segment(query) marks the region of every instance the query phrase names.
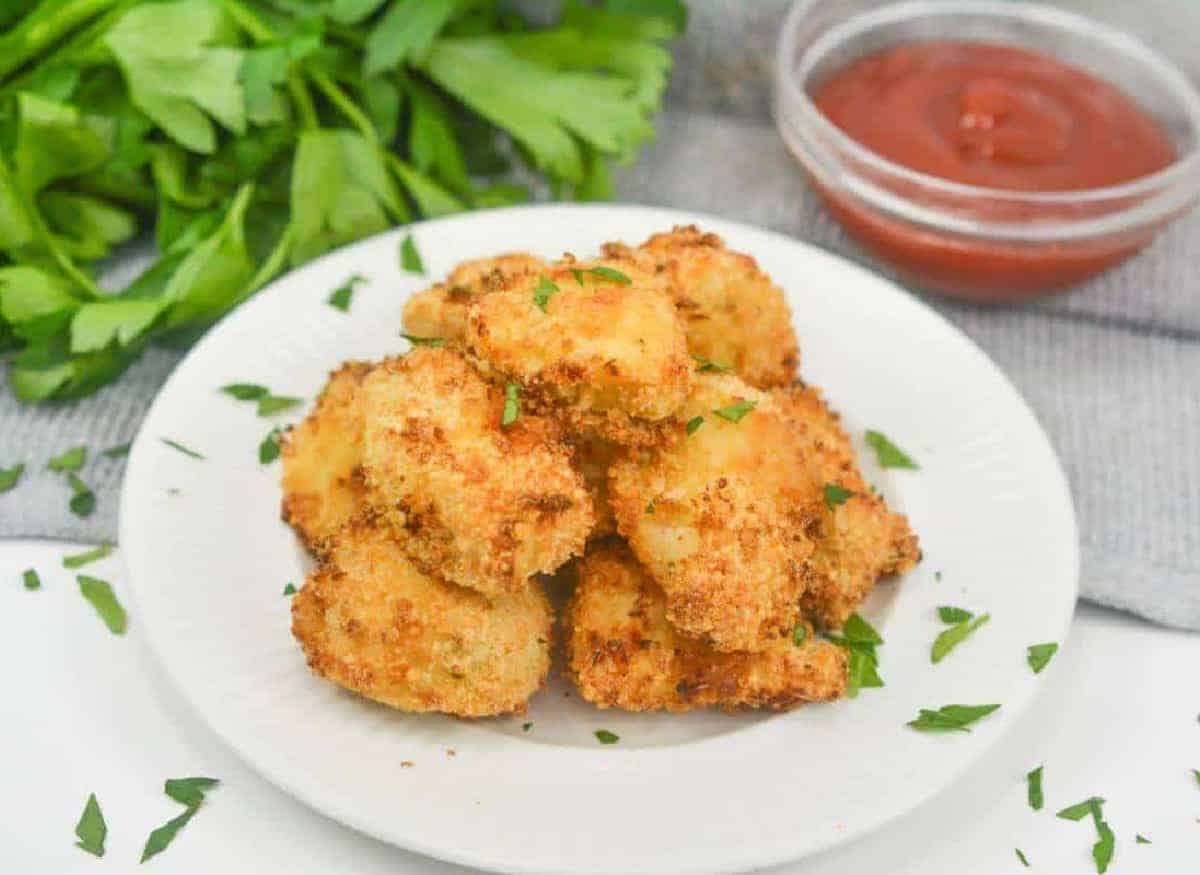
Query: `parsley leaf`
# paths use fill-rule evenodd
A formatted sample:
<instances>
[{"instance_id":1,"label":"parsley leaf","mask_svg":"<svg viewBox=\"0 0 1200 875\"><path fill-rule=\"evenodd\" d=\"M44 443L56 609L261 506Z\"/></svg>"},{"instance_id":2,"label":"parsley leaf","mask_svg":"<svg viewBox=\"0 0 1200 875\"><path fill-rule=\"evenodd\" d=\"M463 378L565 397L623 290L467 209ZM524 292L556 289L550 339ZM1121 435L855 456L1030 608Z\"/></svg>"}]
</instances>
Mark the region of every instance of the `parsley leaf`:
<instances>
[{"instance_id":1,"label":"parsley leaf","mask_svg":"<svg viewBox=\"0 0 1200 875\"><path fill-rule=\"evenodd\" d=\"M400 261L402 269L406 272L424 275L425 270L422 258L416 246L413 236L409 233L402 241L400 249Z\"/></svg>"},{"instance_id":2,"label":"parsley leaf","mask_svg":"<svg viewBox=\"0 0 1200 875\"><path fill-rule=\"evenodd\" d=\"M1035 674L1040 673L1051 660L1058 650L1058 643L1044 643L1029 646L1027 652L1027 662Z\"/></svg>"},{"instance_id":3,"label":"parsley leaf","mask_svg":"<svg viewBox=\"0 0 1200 875\"><path fill-rule=\"evenodd\" d=\"M874 449L878 463L883 468L919 469L919 465L880 432L871 430L866 432L867 443Z\"/></svg>"},{"instance_id":4,"label":"parsley leaf","mask_svg":"<svg viewBox=\"0 0 1200 875\"><path fill-rule=\"evenodd\" d=\"M269 390L264 386L256 384L244 383L234 383L221 387L220 391L242 401L253 400L257 400L269 394Z\"/></svg>"},{"instance_id":5,"label":"parsley leaf","mask_svg":"<svg viewBox=\"0 0 1200 875\"><path fill-rule=\"evenodd\" d=\"M688 421L685 428L687 435L692 435L702 426L705 420L703 416L697 415Z\"/></svg>"},{"instance_id":6,"label":"parsley leaf","mask_svg":"<svg viewBox=\"0 0 1200 875\"><path fill-rule=\"evenodd\" d=\"M365 277L359 274L355 274L344 283L333 291L327 301L330 306L343 312L348 312L353 294L358 285L367 281Z\"/></svg>"},{"instance_id":7,"label":"parsley leaf","mask_svg":"<svg viewBox=\"0 0 1200 875\"><path fill-rule=\"evenodd\" d=\"M281 451L281 444L282 428L276 427L269 432L259 445L258 452L258 457L260 464L268 464L279 458Z\"/></svg>"},{"instance_id":8,"label":"parsley leaf","mask_svg":"<svg viewBox=\"0 0 1200 875\"><path fill-rule=\"evenodd\" d=\"M288 582L283 589L283 595L287 596L293 595L298 591L292 582Z\"/></svg>"},{"instance_id":9,"label":"parsley leaf","mask_svg":"<svg viewBox=\"0 0 1200 875\"><path fill-rule=\"evenodd\" d=\"M1150 840L1141 834L1136 834L1135 838L1137 844L1152 844L1151 840Z\"/></svg>"},{"instance_id":10,"label":"parsley leaf","mask_svg":"<svg viewBox=\"0 0 1200 875\"><path fill-rule=\"evenodd\" d=\"M533 294L533 302L543 313L547 312L547 306L550 299L553 295L559 291L559 287L545 276L541 276Z\"/></svg>"},{"instance_id":11,"label":"parsley leaf","mask_svg":"<svg viewBox=\"0 0 1200 875\"><path fill-rule=\"evenodd\" d=\"M85 464L87 453L87 446L80 445L66 451L60 455L52 458L47 465L48 470L59 472L77 471Z\"/></svg>"},{"instance_id":12,"label":"parsley leaf","mask_svg":"<svg viewBox=\"0 0 1200 875\"><path fill-rule=\"evenodd\" d=\"M198 807L189 807L181 814L151 832L144 846L140 861L143 863L165 850L175 838L180 830L189 822L198 810Z\"/></svg>"},{"instance_id":13,"label":"parsley leaf","mask_svg":"<svg viewBox=\"0 0 1200 875\"><path fill-rule=\"evenodd\" d=\"M807 627L801 622L796 625L792 634L792 641L795 646L802 646L807 638L808 632Z\"/></svg>"},{"instance_id":14,"label":"parsley leaf","mask_svg":"<svg viewBox=\"0 0 1200 875\"><path fill-rule=\"evenodd\" d=\"M1056 817L1074 821L1079 821L1091 814L1097 806L1103 804L1105 800L1100 797L1092 797L1074 805L1069 806L1057 812Z\"/></svg>"},{"instance_id":15,"label":"parsley leaf","mask_svg":"<svg viewBox=\"0 0 1200 875\"><path fill-rule=\"evenodd\" d=\"M972 635L976 631L990 620L990 614L984 614L973 620L964 620L947 629L937 636L931 648L931 661L935 664L939 663L952 649Z\"/></svg>"},{"instance_id":16,"label":"parsley leaf","mask_svg":"<svg viewBox=\"0 0 1200 875\"><path fill-rule=\"evenodd\" d=\"M168 796L186 806L186 811L152 831L145 844L140 861L144 862L166 849L185 825L190 821L205 800L205 792L220 782L216 779L200 777L178 779L168 779L164 785L164 791Z\"/></svg>"},{"instance_id":17,"label":"parsley leaf","mask_svg":"<svg viewBox=\"0 0 1200 875\"><path fill-rule=\"evenodd\" d=\"M846 696L855 699L862 688L878 688L885 685L878 672L878 658L876 650L877 645L883 644L883 639L871 625L856 612L844 623L841 636L828 636L829 640L847 649L848 663Z\"/></svg>"},{"instance_id":18,"label":"parsley leaf","mask_svg":"<svg viewBox=\"0 0 1200 875\"><path fill-rule=\"evenodd\" d=\"M531 730L534 724L531 722L526 722L522 724L522 731L527 732Z\"/></svg>"},{"instance_id":19,"label":"parsley leaf","mask_svg":"<svg viewBox=\"0 0 1200 875\"><path fill-rule=\"evenodd\" d=\"M825 503L828 509L832 510L843 504L856 493L844 488L837 484L831 483L825 483L823 490Z\"/></svg>"},{"instance_id":20,"label":"parsley leaf","mask_svg":"<svg viewBox=\"0 0 1200 875\"><path fill-rule=\"evenodd\" d=\"M188 807L197 807L205 800L205 791L219 784L219 779L204 777L191 777L165 780L164 791L167 796Z\"/></svg>"},{"instance_id":21,"label":"parsley leaf","mask_svg":"<svg viewBox=\"0 0 1200 875\"><path fill-rule=\"evenodd\" d=\"M920 709L918 717L906 724L912 728L921 731L959 731L970 732L969 726L984 717L1000 708L1000 704L976 705L944 705L936 710Z\"/></svg>"},{"instance_id":22,"label":"parsley leaf","mask_svg":"<svg viewBox=\"0 0 1200 875\"><path fill-rule=\"evenodd\" d=\"M41 583L39 575L35 569L31 568L23 571L23 585L26 590L36 590L41 588Z\"/></svg>"},{"instance_id":23,"label":"parsley leaf","mask_svg":"<svg viewBox=\"0 0 1200 875\"><path fill-rule=\"evenodd\" d=\"M1200 784L1200 769L1192 769L1192 774L1196 780L1198 786Z\"/></svg>"},{"instance_id":24,"label":"parsley leaf","mask_svg":"<svg viewBox=\"0 0 1200 875\"><path fill-rule=\"evenodd\" d=\"M605 729L595 730L595 737L603 744L613 744L619 741L619 736Z\"/></svg>"},{"instance_id":25,"label":"parsley leaf","mask_svg":"<svg viewBox=\"0 0 1200 875\"><path fill-rule=\"evenodd\" d=\"M571 268L570 271L579 286L584 286L584 271L578 268Z\"/></svg>"},{"instance_id":26,"label":"parsley leaf","mask_svg":"<svg viewBox=\"0 0 1200 875\"><path fill-rule=\"evenodd\" d=\"M446 343L446 339L441 337L425 337L407 334L400 335L415 347L421 346L434 347L432 348L444 347Z\"/></svg>"},{"instance_id":27,"label":"parsley leaf","mask_svg":"<svg viewBox=\"0 0 1200 875\"><path fill-rule=\"evenodd\" d=\"M88 517L94 510L96 502L95 494L75 473L68 473L68 484L72 487L73 493L69 501L69 509L79 517Z\"/></svg>"},{"instance_id":28,"label":"parsley leaf","mask_svg":"<svg viewBox=\"0 0 1200 875\"><path fill-rule=\"evenodd\" d=\"M19 464L7 469L0 469L0 494L4 493L14 488L22 477L25 468L25 464Z\"/></svg>"},{"instance_id":29,"label":"parsley leaf","mask_svg":"<svg viewBox=\"0 0 1200 875\"><path fill-rule=\"evenodd\" d=\"M1027 774L1027 794L1029 807L1033 810L1041 810L1044 804L1044 798L1042 785L1042 781L1044 766L1039 766Z\"/></svg>"},{"instance_id":30,"label":"parsley leaf","mask_svg":"<svg viewBox=\"0 0 1200 875\"><path fill-rule=\"evenodd\" d=\"M258 399L257 410L257 415L261 417L267 417L294 407L302 403L302 399L296 397L267 395Z\"/></svg>"},{"instance_id":31,"label":"parsley leaf","mask_svg":"<svg viewBox=\"0 0 1200 875\"><path fill-rule=\"evenodd\" d=\"M842 632L846 639L855 643L863 643L875 645L880 645L885 643L880 635L861 615L854 613L848 618L843 627Z\"/></svg>"},{"instance_id":32,"label":"parsley leaf","mask_svg":"<svg viewBox=\"0 0 1200 875\"><path fill-rule=\"evenodd\" d=\"M1115 836L1110 826L1094 812L1095 826L1099 837L1092 850L1093 857L1097 871L1101 875L1106 872L1114 854L1115 848Z\"/></svg>"},{"instance_id":33,"label":"parsley leaf","mask_svg":"<svg viewBox=\"0 0 1200 875\"><path fill-rule=\"evenodd\" d=\"M1019 848L1015 849L1015 853L1019 861L1027 868L1029 868L1030 864L1024 853Z\"/></svg>"},{"instance_id":34,"label":"parsley leaf","mask_svg":"<svg viewBox=\"0 0 1200 875\"><path fill-rule=\"evenodd\" d=\"M749 400L743 400L736 403L711 411L716 415L732 423L739 423L745 416L756 408L757 402Z\"/></svg>"},{"instance_id":35,"label":"parsley leaf","mask_svg":"<svg viewBox=\"0 0 1200 875\"><path fill-rule=\"evenodd\" d=\"M90 603L113 634L120 635L124 633L127 625L127 617L110 584L103 580L85 575L78 575L76 579L82 595Z\"/></svg>"},{"instance_id":36,"label":"parsley leaf","mask_svg":"<svg viewBox=\"0 0 1200 875\"><path fill-rule=\"evenodd\" d=\"M186 455L196 459L205 459L205 456L197 451L193 450L178 442L168 438L163 437L159 439L166 445Z\"/></svg>"},{"instance_id":37,"label":"parsley leaf","mask_svg":"<svg viewBox=\"0 0 1200 875\"><path fill-rule=\"evenodd\" d=\"M943 623L952 624L971 620L974 616L972 612L962 608L950 606L941 606L937 609L939 618Z\"/></svg>"},{"instance_id":38,"label":"parsley leaf","mask_svg":"<svg viewBox=\"0 0 1200 875\"><path fill-rule=\"evenodd\" d=\"M520 411L519 397L520 389L520 384L513 382L508 382L505 387L505 397L501 420L501 425L506 427L514 423L518 418Z\"/></svg>"},{"instance_id":39,"label":"parsley leaf","mask_svg":"<svg viewBox=\"0 0 1200 875\"><path fill-rule=\"evenodd\" d=\"M71 556L63 557L62 562L63 566L69 569L76 569L95 561L105 558L112 553L113 544L106 542L89 551Z\"/></svg>"},{"instance_id":40,"label":"parsley leaf","mask_svg":"<svg viewBox=\"0 0 1200 875\"><path fill-rule=\"evenodd\" d=\"M103 857L105 852L104 846L107 834L107 827L101 809L94 793L89 795L85 807L75 828L75 835L79 840L75 845L88 853L98 857Z\"/></svg>"},{"instance_id":41,"label":"parsley leaf","mask_svg":"<svg viewBox=\"0 0 1200 875\"><path fill-rule=\"evenodd\" d=\"M732 366L720 364L704 357L693 355L692 357L697 364L696 371L703 373L724 373L732 370Z\"/></svg>"},{"instance_id":42,"label":"parsley leaf","mask_svg":"<svg viewBox=\"0 0 1200 875\"><path fill-rule=\"evenodd\" d=\"M615 269L601 265L586 270L585 272L605 280L621 285L632 285L632 280L627 275Z\"/></svg>"}]
</instances>

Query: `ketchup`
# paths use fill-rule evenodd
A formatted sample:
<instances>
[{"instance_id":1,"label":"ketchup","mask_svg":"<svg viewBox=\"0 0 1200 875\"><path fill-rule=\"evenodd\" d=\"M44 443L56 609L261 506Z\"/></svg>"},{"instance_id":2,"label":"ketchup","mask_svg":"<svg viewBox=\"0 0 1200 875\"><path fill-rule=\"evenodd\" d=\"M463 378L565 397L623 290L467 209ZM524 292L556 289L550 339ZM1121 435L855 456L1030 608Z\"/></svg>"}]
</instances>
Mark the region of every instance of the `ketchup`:
<instances>
[{"instance_id":1,"label":"ketchup","mask_svg":"<svg viewBox=\"0 0 1200 875\"><path fill-rule=\"evenodd\" d=\"M890 161L938 178L980 187L1021 192L1066 192L1117 185L1157 172L1177 160L1176 149L1160 125L1115 86L1052 57L1013 47L981 43L932 41L895 46L866 56L837 71L811 94L816 106L849 137ZM929 286L974 298L1019 297L1072 283L1127 257L1150 238L1097 242L1076 241L1040 247L967 238L955 239L902 222L865 207L861 202L826 191L825 196L834 214L862 241ZM996 213L1009 221L1036 218L1013 213L1010 205L996 205ZM980 205L980 218L994 218L988 204Z\"/></svg>"}]
</instances>

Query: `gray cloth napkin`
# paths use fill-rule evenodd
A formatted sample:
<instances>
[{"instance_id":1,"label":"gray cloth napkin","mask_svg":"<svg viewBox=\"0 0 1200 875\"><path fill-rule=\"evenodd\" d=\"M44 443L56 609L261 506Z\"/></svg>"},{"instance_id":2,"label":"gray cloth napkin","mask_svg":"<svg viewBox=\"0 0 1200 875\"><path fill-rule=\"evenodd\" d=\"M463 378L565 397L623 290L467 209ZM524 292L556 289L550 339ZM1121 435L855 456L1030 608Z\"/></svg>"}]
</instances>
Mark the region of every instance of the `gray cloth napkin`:
<instances>
[{"instance_id":1,"label":"gray cloth napkin","mask_svg":"<svg viewBox=\"0 0 1200 875\"><path fill-rule=\"evenodd\" d=\"M1200 630L1200 269L1200 212L1193 212L1172 226L1142 255L1071 293L1020 308L983 308L930 298L928 302L964 330L990 354L1024 394L1053 440L1070 477L1081 528L1084 597L1170 625ZM769 115L770 55L786 3L770 0L749 4L709 0L692 4L692 25L676 51L680 64L669 92L668 110L658 121L659 139L618 176L618 200L701 211L754 223L812 242L860 262L871 263L817 204L772 126ZM44 536L90 540L115 538L121 462L100 458L89 463L82 476L99 496L95 515L83 521L67 511L68 488L59 476L40 470L51 455L82 442L97 451L131 438L156 390L179 359L176 353L153 349L116 384L83 401L60 406L20 407L6 387L0 390L0 467L26 460L31 469L18 489L0 496L0 536ZM1138 7L1144 16L1130 25L1154 27L1154 12L1172 4L1159 0ZM1199 4L1191 6L1194 24L1200 26Z\"/></svg>"}]
</instances>

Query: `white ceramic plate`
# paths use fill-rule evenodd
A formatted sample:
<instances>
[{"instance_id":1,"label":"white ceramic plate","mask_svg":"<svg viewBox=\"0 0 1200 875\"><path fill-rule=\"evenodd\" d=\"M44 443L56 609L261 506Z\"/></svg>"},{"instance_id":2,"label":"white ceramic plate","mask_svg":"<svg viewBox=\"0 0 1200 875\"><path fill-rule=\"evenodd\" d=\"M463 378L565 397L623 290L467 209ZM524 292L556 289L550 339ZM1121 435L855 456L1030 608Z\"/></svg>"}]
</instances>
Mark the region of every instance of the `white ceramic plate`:
<instances>
[{"instance_id":1,"label":"white ceramic plate","mask_svg":"<svg viewBox=\"0 0 1200 875\"><path fill-rule=\"evenodd\" d=\"M728 872L791 860L850 839L915 807L956 778L1013 724L1039 682L1024 662L1027 644L1062 640L1077 596L1077 537L1067 483L1043 432L1016 391L976 346L916 299L859 267L777 234L687 213L621 206L546 206L469 214L411 227L431 279L440 277L461 259L512 249L588 253L608 239L639 241L654 231L695 220L750 254L787 290L801 343L803 376L824 388L857 437L868 427L883 431L920 462L919 472L880 471L866 461L866 475L909 517L922 540L925 561L904 580L881 587L862 610L888 642L879 651L886 688L864 691L857 700L781 714L634 715L595 710L557 679L533 701L527 716L470 722L395 712L357 698L310 674L290 633L286 582L302 583L306 560L279 516L278 464L259 466L256 447L273 424L216 389L229 382L253 382L310 400L340 361L397 353L402 303L430 280L401 272L397 255L403 230L344 248L278 281L211 331L176 370L148 414L131 454L122 500L120 538L136 602L135 616L175 682L213 729L267 778L334 819L406 848L478 867L521 872ZM1004 706L969 733L930 736L904 726L923 707L994 702ZM992 622L940 664L929 663L940 603L992 613ZM325 303L331 290L356 273L367 277L345 315ZM618 733L620 743L602 747L593 734L601 727ZM172 438L204 454L200 461L163 444Z\"/></svg>"}]
</instances>

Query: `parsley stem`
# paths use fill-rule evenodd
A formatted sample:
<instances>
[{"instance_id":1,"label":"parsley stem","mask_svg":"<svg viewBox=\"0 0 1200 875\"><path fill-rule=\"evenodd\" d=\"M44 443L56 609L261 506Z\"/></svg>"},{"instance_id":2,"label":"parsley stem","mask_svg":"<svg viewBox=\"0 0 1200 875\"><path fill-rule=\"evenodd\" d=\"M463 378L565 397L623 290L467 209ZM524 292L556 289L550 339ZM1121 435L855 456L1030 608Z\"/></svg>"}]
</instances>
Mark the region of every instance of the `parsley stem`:
<instances>
[{"instance_id":1,"label":"parsley stem","mask_svg":"<svg viewBox=\"0 0 1200 875\"><path fill-rule=\"evenodd\" d=\"M238 298L239 303L245 300L256 291L274 278L283 267L294 238L294 227L290 222L284 229L276 244Z\"/></svg>"},{"instance_id":2,"label":"parsley stem","mask_svg":"<svg viewBox=\"0 0 1200 875\"><path fill-rule=\"evenodd\" d=\"M330 101L363 135L374 147L379 145L378 136L373 124L366 116L341 89L341 88L322 71L313 70L308 72L308 77Z\"/></svg>"},{"instance_id":3,"label":"parsley stem","mask_svg":"<svg viewBox=\"0 0 1200 875\"><path fill-rule=\"evenodd\" d=\"M27 17L0 39L0 77L6 77L53 46L77 28L84 25L114 4L115 0L70 0L65 3L45 4Z\"/></svg>"},{"instance_id":4,"label":"parsley stem","mask_svg":"<svg viewBox=\"0 0 1200 875\"><path fill-rule=\"evenodd\" d=\"M320 127L319 119L310 94L302 78L296 74L290 74L287 79L287 84L301 116L302 127L307 130L316 129Z\"/></svg>"},{"instance_id":5,"label":"parsley stem","mask_svg":"<svg viewBox=\"0 0 1200 875\"><path fill-rule=\"evenodd\" d=\"M235 0L222 0L221 5L237 25L241 29L247 33L255 42L260 44L270 42L275 38L275 34L270 27L262 22L254 12Z\"/></svg>"}]
</instances>

